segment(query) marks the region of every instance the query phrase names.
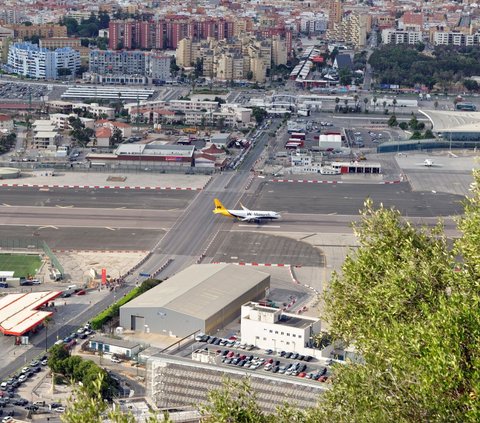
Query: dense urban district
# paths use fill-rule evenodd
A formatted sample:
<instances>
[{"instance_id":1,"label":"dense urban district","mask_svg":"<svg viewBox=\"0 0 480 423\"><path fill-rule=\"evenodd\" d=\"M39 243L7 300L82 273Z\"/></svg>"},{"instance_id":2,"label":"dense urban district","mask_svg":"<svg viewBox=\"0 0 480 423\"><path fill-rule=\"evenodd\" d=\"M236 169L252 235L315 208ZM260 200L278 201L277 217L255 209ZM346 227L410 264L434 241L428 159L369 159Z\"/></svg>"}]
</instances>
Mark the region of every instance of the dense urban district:
<instances>
[{"instance_id":1,"label":"dense urban district","mask_svg":"<svg viewBox=\"0 0 480 423\"><path fill-rule=\"evenodd\" d=\"M158 1L0 0L0 353L0 422L182 422L308 423L325 422L480 422L480 166L480 6L473 1L261 0Z\"/></svg>"}]
</instances>

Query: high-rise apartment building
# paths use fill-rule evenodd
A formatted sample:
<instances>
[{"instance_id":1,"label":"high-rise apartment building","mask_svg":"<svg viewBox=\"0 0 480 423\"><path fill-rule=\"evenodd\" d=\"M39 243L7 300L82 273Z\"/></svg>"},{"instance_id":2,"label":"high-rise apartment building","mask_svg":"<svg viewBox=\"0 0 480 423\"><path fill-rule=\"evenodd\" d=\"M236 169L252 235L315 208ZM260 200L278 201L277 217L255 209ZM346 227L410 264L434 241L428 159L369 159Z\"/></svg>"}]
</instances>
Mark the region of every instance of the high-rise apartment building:
<instances>
[{"instance_id":1,"label":"high-rise apartment building","mask_svg":"<svg viewBox=\"0 0 480 423\"><path fill-rule=\"evenodd\" d=\"M21 75L39 79L58 79L61 74L67 72L71 75L75 75L80 66L80 56L79 52L69 47L57 49L52 51L31 43L27 42L23 43L17 43L10 45L7 60L7 67L10 72Z\"/></svg>"},{"instance_id":2,"label":"high-rise apartment building","mask_svg":"<svg viewBox=\"0 0 480 423\"><path fill-rule=\"evenodd\" d=\"M176 49L180 41L185 38L190 38L194 41L212 38L219 40L232 37L234 33L234 21L229 19L221 18L212 18L197 20L180 16L176 16L155 21L139 21L130 19L121 21L111 21L109 24L109 48L113 50L120 49L133 49L137 48L148 49Z\"/></svg>"}]
</instances>

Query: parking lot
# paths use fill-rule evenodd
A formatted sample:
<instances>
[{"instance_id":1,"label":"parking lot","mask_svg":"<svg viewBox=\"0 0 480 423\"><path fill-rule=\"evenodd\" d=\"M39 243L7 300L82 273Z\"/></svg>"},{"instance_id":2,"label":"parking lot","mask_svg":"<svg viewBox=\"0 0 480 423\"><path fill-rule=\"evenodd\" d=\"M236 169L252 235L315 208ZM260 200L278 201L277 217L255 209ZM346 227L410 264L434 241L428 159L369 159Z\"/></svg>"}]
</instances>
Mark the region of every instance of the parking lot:
<instances>
[{"instance_id":1,"label":"parking lot","mask_svg":"<svg viewBox=\"0 0 480 423\"><path fill-rule=\"evenodd\" d=\"M35 100L42 100L43 97L47 96L49 92L48 85L42 84L31 84L9 83L5 83L0 85L0 98L4 99L15 100L20 100L29 101L30 99Z\"/></svg>"},{"instance_id":2,"label":"parking lot","mask_svg":"<svg viewBox=\"0 0 480 423\"><path fill-rule=\"evenodd\" d=\"M330 365L332 360L326 360L321 362L310 356L286 351L275 352L271 349L261 350L251 345L247 345L235 336L224 338L200 334L195 338L199 344L199 349L215 356L214 360L217 365L222 366L233 366L247 370L269 372L270 376L274 374L279 377L295 377L322 382L327 382L331 374Z\"/></svg>"}]
</instances>

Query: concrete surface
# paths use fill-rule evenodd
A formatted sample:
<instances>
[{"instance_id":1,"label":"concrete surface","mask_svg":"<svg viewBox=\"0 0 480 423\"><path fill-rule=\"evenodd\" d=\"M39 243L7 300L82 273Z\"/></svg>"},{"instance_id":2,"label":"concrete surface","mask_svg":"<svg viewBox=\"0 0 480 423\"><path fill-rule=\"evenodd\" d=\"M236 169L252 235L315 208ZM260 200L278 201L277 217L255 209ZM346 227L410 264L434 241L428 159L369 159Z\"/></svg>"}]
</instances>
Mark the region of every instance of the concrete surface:
<instances>
[{"instance_id":1,"label":"concrete surface","mask_svg":"<svg viewBox=\"0 0 480 423\"><path fill-rule=\"evenodd\" d=\"M2 183L6 183L44 185L101 186L133 187L188 188L196 190L204 187L211 177L206 175L165 174L149 173L130 173L86 172L69 172L55 171L52 177L52 170L44 169L46 170L22 171L21 177L14 180L3 180Z\"/></svg>"}]
</instances>

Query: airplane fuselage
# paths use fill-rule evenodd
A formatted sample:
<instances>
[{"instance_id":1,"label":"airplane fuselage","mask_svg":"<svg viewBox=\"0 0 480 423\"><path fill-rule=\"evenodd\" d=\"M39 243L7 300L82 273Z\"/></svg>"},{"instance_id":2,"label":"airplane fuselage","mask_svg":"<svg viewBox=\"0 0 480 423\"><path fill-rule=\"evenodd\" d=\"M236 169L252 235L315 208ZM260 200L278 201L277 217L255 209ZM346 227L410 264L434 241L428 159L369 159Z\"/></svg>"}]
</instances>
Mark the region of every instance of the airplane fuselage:
<instances>
[{"instance_id":1,"label":"airplane fuselage","mask_svg":"<svg viewBox=\"0 0 480 423\"><path fill-rule=\"evenodd\" d=\"M258 211L250 210L252 211L238 210L227 210L230 215L239 219L245 219L260 220L264 219L271 220L280 219L280 214L272 211Z\"/></svg>"}]
</instances>

